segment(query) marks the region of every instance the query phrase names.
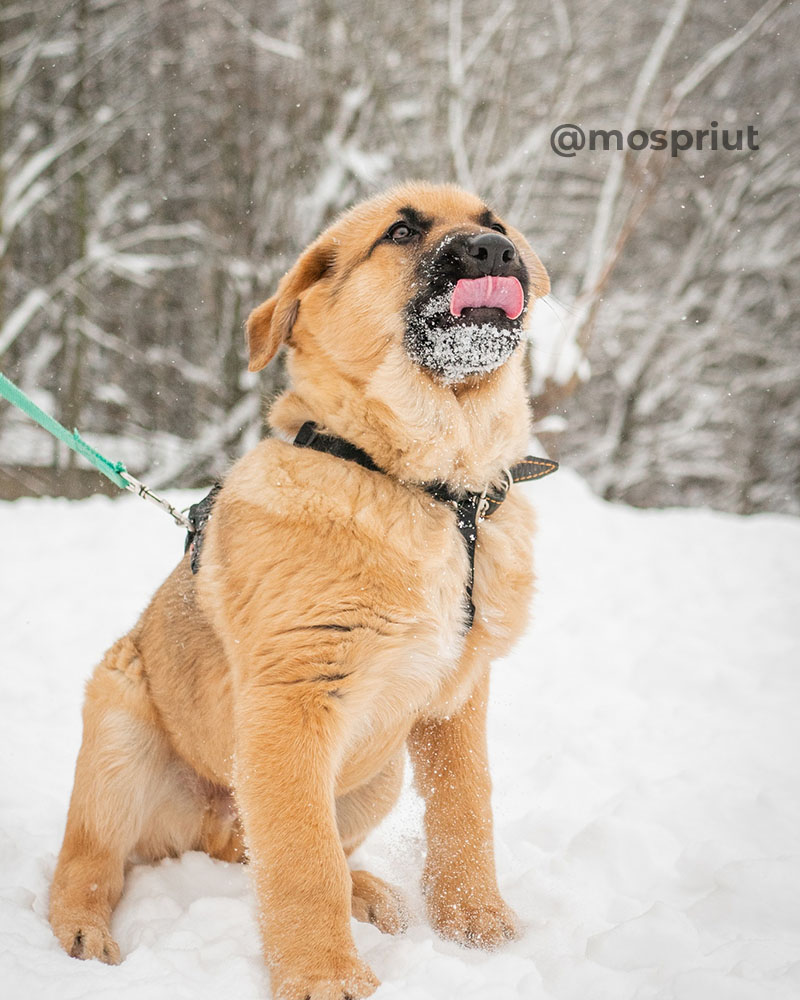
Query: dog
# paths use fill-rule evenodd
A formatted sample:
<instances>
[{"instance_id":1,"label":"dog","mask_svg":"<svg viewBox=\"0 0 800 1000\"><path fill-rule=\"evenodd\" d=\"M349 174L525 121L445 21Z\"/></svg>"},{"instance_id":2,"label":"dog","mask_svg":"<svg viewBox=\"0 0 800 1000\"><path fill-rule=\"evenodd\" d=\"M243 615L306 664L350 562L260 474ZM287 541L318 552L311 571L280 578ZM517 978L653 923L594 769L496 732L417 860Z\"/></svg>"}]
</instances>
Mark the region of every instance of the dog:
<instances>
[{"instance_id":1,"label":"dog","mask_svg":"<svg viewBox=\"0 0 800 1000\"><path fill-rule=\"evenodd\" d=\"M508 652L525 627L532 590L532 511L508 472L522 455L531 436L522 344L532 304L550 289L546 271L524 237L471 193L419 182L403 185L350 209L314 240L246 324L250 370L260 371L285 344L291 385L270 409L272 435L233 465L216 495L202 533L154 597L134 628L108 651L87 685L80 749L64 839L51 889L50 922L70 956L120 962L109 924L129 864L202 849L215 858L250 863L272 993L283 1000L342 1000L370 996L379 981L355 951L350 915L390 933L403 931L408 919L400 892L366 871L349 870L347 858L391 809L400 794L406 748L425 807L426 856L422 885L429 917L438 934L466 945L492 949L518 934L518 921L497 890L486 741L486 714L490 661Z\"/></svg>"}]
</instances>

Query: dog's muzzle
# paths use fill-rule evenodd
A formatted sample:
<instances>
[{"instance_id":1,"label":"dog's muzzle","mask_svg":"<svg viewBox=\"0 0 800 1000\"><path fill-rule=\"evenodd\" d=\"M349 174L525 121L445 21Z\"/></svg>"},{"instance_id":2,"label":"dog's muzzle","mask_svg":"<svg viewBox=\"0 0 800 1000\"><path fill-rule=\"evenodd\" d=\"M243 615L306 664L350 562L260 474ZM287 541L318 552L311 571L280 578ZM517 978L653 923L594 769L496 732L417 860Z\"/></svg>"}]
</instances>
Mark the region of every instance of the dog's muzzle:
<instances>
[{"instance_id":1,"label":"dog's muzzle","mask_svg":"<svg viewBox=\"0 0 800 1000\"><path fill-rule=\"evenodd\" d=\"M444 239L432 253L423 258L419 270L421 291L409 304L406 311L405 347L411 359L448 385L472 376L490 373L507 361L521 340L528 285L527 271L511 240L499 233L466 234L461 232Z\"/></svg>"}]
</instances>

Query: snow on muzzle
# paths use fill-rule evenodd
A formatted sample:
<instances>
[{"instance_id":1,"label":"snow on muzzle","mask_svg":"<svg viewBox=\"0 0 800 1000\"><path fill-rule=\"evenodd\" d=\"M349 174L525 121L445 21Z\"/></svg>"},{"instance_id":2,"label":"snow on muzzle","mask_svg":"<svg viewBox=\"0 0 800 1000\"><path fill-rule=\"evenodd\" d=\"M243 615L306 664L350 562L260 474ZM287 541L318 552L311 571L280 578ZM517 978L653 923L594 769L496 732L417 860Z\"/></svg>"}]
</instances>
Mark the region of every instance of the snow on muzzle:
<instances>
[{"instance_id":1,"label":"snow on muzzle","mask_svg":"<svg viewBox=\"0 0 800 1000\"><path fill-rule=\"evenodd\" d=\"M471 376L486 374L497 369L507 361L520 342L522 334L521 324L514 322L524 311L524 295L521 284L516 278L492 276L478 279L460 279L453 288L421 304L413 302L406 315L405 348L411 359L434 374L439 380L447 384L455 384Z\"/></svg>"},{"instance_id":2,"label":"snow on muzzle","mask_svg":"<svg viewBox=\"0 0 800 1000\"><path fill-rule=\"evenodd\" d=\"M463 278L455 284L450 303L450 311L453 316L460 317L465 309L474 308L494 308L501 309L509 319L514 320L520 316L524 307L524 292L518 279L514 277L500 276L485 276L473 279Z\"/></svg>"}]
</instances>

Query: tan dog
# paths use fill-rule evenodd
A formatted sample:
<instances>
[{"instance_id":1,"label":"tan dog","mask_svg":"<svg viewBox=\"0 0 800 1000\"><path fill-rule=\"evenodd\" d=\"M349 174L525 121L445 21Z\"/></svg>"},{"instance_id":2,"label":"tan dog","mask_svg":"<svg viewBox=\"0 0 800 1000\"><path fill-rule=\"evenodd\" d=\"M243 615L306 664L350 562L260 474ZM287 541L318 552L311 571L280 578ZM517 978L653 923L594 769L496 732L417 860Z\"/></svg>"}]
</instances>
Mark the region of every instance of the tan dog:
<instances>
[{"instance_id":1,"label":"tan dog","mask_svg":"<svg viewBox=\"0 0 800 1000\"><path fill-rule=\"evenodd\" d=\"M406 925L402 901L395 890L367 872L349 871L346 857L391 809L400 791L405 746L426 808L427 855L423 882L431 921L441 935L488 949L515 935L516 922L496 885L485 725L490 660L507 652L524 627L531 590L531 511L517 489L479 526L474 578L475 623L468 629L468 556L451 504L433 498L420 484L443 483L454 493L496 487L526 448L530 432L520 342L529 306L549 289L545 270L520 233L499 220L479 199L454 188L411 183L355 207L320 235L247 322L251 369L259 370L287 343L292 386L271 409L272 436L234 465L215 502L194 576L185 556L132 630L109 650L87 686L83 735L65 836L52 888L49 919L60 942L72 956L118 962L121 954L110 934L110 916L121 895L126 864L200 848L221 859L250 859L266 956L277 998L339 1000L369 996L379 982L354 951L350 914L393 933ZM289 443L308 420L365 451L381 470Z\"/></svg>"}]
</instances>

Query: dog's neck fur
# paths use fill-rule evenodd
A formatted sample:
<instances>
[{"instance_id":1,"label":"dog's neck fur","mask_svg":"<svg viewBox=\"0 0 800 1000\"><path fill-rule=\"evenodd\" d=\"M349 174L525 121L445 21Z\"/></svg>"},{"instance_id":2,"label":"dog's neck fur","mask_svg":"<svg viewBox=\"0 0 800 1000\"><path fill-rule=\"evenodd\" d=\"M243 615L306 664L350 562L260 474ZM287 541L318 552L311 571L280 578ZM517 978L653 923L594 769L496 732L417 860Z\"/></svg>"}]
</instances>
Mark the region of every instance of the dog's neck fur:
<instances>
[{"instance_id":1,"label":"dog's neck fur","mask_svg":"<svg viewBox=\"0 0 800 1000\"><path fill-rule=\"evenodd\" d=\"M411 370L401 347L394 347L366 380L355 384L325 359L304 354L289 360L293 386L272 405L270 424L292 438L307 420L365 450L382 470L402 481L417 483L443 482L455 489L481 490L502 480L502 471L518 461L526 451L530 435L530 417L524 386L521 347L499 370L458 387L440 385L420 370ZM325 378L315 379L316 366L324 366Z\"/></svg>"}]
</instances>

